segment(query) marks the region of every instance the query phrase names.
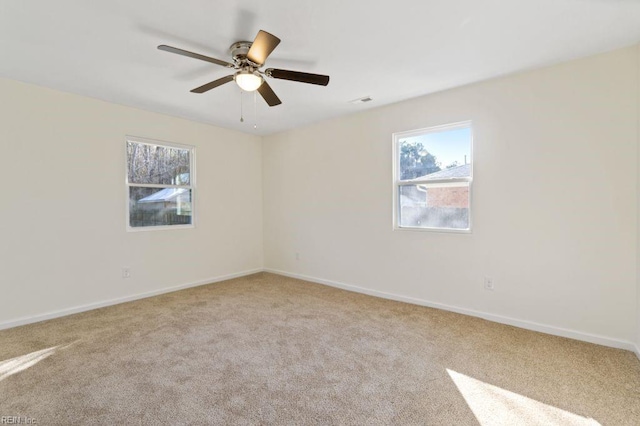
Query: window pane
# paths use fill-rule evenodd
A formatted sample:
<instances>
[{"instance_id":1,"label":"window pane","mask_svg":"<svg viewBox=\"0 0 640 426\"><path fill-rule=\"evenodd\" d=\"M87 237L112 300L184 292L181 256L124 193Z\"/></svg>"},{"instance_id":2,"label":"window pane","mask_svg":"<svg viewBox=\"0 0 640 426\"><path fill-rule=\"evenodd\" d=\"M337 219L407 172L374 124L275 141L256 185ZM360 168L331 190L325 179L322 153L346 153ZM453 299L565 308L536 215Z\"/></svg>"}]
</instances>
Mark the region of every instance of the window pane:
<instances>
[{"instance_id":1,"label":"window pane","mask_svg":"<svg viewBox=\"0 0 640 426\"><path fill-rule=\"evenodd\" d=\"M183 185L190 185L190 150L164 146L151 145L134 142L127 142L127 146L128 182L140 184Z\"/></svg>"},{"instance_id":2,"label":"window pane","mask_svg":"<svg viewBox=\"0 0 640 426\"><path fill-rule=\"evenodd\" d=\"M471 151L471 127L464 127L437 131L425 132L424 134L400 139L398 144L399 172L398 179L403 180L409 180L436 174L448 174L443 176L435 176L431 178L470 177Z\"/></svg>"},{"instance_id":3,"label":"window pane","mask_svg":"<svg viewBox=\"0 0 640 426\"><path fill-rule=\"evenodd\" d=\"M408 185L399 187L399 227L437 228L458 229L469 229L469 187L467 182L453 185Z\"/></svg>"},{"instance_id":4,"label":"window pane","mask_svg":"<svg viewBox=\"0 0 640 426\"><path fill-rule=\"evenodd\" d=\"M129 203L130 227L136 227L178 225L187 225L192 223L192 217L191 190L183 188L168 188L160 189L156 188L134 187L129 187Z\"/></svg>"}]
</instances>

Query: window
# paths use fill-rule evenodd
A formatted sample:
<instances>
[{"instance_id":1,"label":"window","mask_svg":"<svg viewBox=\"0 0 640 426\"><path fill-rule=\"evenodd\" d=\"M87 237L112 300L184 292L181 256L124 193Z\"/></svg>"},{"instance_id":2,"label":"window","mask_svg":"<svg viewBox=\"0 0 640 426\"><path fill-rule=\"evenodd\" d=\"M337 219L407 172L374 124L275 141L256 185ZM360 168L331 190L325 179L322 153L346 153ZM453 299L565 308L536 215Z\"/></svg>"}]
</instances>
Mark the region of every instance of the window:
<instances>
[{"instance_id":1,"label":"window","mask_svg":"<svg viewBox=\"0 0 640 426\"><path fill-rule=\"evenodd\" d=\"M127 174L127 189L128 195L127 210L128 230L177 228L193 226L194 186L194 161L195 147L187 146L137 138L128 138L126 144Z\"/></svg>"},{"instance_id":2,"label":"window","mask_svg":"<svg viewBox=\"0 0 640 426\"><path fill-rule=\"evenodd\" d=\"M419 130L394 134L394 229L412 229L469 232L471 228L470 207L472 176L472 131L470 122L465 122Z\"/></svg>"}]
</instances>

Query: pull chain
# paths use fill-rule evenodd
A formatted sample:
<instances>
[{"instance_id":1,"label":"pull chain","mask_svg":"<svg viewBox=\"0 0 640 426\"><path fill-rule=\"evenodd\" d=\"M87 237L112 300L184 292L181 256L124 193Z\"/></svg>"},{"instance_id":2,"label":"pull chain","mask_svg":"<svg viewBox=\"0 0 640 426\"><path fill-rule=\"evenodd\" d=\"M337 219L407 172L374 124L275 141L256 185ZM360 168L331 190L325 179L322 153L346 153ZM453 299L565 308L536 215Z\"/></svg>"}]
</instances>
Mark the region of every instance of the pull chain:
<instances>
[{"instance_id":1,"label":"pull chain","mask_svg":"<svg viewBox=\"0 0 640 426\"><path fill-rule=\"evenodd\" d=\"M254 91L254 129L257 129L257 91Z\"/></svg>"},{"instance_id":2,"label":"pull chain","mask_svg":"<svg viewBox=\"0 0 640 426\"><path fill-rule=\"evenodd\" d=\"M240 122L244 122L243 113L243 91L244 90L240 89Z\"/></svg>"}]
</instances>

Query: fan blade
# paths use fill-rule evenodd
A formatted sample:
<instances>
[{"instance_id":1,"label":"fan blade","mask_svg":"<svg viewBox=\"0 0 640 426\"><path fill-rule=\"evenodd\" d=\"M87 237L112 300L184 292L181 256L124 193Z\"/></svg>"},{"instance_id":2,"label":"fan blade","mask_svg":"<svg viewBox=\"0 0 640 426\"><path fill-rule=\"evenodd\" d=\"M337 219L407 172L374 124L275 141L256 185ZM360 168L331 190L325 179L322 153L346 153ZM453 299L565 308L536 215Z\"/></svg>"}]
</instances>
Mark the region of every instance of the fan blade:
<instances>
[{"instance_id":1,"label":"fan blade","mask_svg":"<svg viewBox=\"0 0 640 426\"><path fill-rule=\"evenodd\" d=\"M228 62L206 56L196 53L191 52L177 48L165 45L159 45L158 48L160 50L185 56L205 61L222 66L230 68L234 68L234 65Z\"/></svg>"},{"instance_id":2,"label":"fan blade","mask_svg":"<svg viewBox=\"0 0 640 426\"><path fill-rule=\"evenodd\" d=\"M314 74L295 71L286 70L278 69L274 69L270 68L265 71L265 74L270 77L277 79L282 79L318 85L327 86L329 82L330 77L325 75Z\"/></svg>"},{"instance_id":3,"label":"fan blade","mask_svg":"<svg viewBox=\"0 0 640 426\"><path fill-rule=\"evenodd\" d=\"M247 58L252 62L259 65L263 65L267 58L280 42L281 40L277 37L260 29L247 54Z\"/></svg>"},{"instance_id":4,"label":"fan blade","mask_svg":"<svg viewBox=\"0 0 640 426\"><path fill-rule=\"evenodd\" d=\"M282 103L275 93L265 80L257 90L270 107L278 105Z\"/></svg>"},{"instance_id":5,"label":"fan blade","mask_svg":"<svg viewBox=\"0 0 640 426\"><path fill-rule=\"evenodd\" d=\"M233 75L229 75L208 83L192 90L190 91L193 93L203 93L219 86L227 83L234 80L234 76Z\"/></svg>"}]
</instances>

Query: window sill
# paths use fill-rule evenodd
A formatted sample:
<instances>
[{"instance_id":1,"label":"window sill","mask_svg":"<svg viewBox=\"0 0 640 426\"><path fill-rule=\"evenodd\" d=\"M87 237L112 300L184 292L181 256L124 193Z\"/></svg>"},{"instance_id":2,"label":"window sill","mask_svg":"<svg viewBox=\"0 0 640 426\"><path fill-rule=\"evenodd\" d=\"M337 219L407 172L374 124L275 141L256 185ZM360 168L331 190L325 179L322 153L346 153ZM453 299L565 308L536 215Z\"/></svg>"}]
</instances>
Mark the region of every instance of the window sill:
<instances>
[{"instance_id":1,"label":"window sill","mask_svg":"<svg viewBox=\"0 0 640 426\"><path fill-rule=\"evenodd\" d=\"M404 227L394 226L393 229L395 231L410 232L414 231L421 232L435 233L458 234L473 234L471 229L435 228L411 227Z\"/></svg>"},{"instance_id":2,"label":"window sill","mask_svg":"<svg viewBox=\"0 0 640 426\"><path fill-rule=\"evenodd\" d=\"M135 227L127 226L127 232L134 232L155 231L168 230L187 229L191 229L196 227L193 223L188 225L167 225L153 226Z\"/></svg>"}]
</instances>

